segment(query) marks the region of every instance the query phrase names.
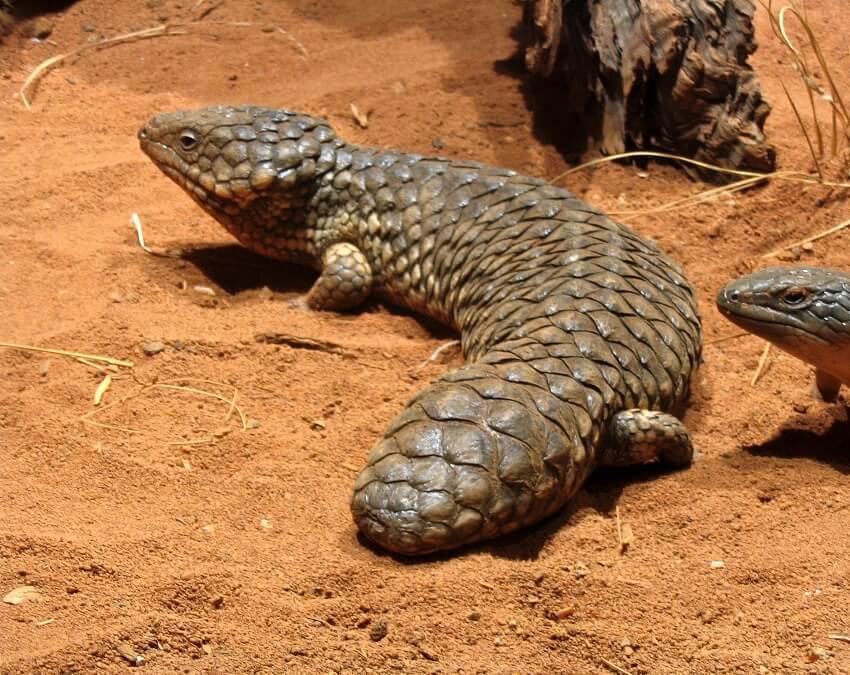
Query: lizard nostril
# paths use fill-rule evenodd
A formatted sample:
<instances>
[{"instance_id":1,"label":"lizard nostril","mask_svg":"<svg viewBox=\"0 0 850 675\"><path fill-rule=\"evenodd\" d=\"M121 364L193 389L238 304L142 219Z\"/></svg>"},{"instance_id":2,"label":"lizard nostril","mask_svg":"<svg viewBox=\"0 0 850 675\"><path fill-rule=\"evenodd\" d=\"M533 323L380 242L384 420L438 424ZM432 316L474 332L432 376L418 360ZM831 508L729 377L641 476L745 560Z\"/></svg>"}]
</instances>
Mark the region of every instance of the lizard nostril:
<instances>
[{"instance_id":1,"label":"lizard nostril","mask_svg":"<svg viewBox=\"0 0 850 675\"><path fill-rule=\"evenodd\" d=\"M737 290L733 290L728 293L728 298L733 302L739 302L741 297L741 292Z\"/></svg>"},{"instance_id":2,"label":"lizard nostril","mask_svg":"<svg viewBox=\"0 0 850 675\"><path fill-rule=\"evenodd\" d=\"M139 130L138 135L138 139L141 140L146 140L148 137L147 129L143 127Z\"/></svg>"}]
</instances>

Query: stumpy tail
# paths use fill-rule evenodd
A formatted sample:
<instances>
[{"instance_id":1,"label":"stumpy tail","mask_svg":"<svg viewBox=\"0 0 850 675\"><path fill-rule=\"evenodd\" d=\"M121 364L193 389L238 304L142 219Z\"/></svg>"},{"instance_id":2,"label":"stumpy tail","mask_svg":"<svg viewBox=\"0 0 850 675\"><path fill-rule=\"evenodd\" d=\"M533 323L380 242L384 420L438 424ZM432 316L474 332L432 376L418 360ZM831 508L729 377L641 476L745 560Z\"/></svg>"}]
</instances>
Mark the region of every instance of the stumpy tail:
<instances>
[{"instance_id":1,"label":"stumpy tail","mask_svg":"<svg viewBox=\"0 0 850 675\"><path fill-rule=\"evenodd\" d=\"M369 539L392 551L407 555L420 555L489 539L541 520L562 506L582 483L594 459L585 455L586 444L579 430L591 431L590 419L575 420L574 409L552 394L545 377L525 364L491 364L477 363L450 373L416 396L390 426L384 438L374 448L356 482L351 507L356 524Z\"/></svg>"}]
</instances>

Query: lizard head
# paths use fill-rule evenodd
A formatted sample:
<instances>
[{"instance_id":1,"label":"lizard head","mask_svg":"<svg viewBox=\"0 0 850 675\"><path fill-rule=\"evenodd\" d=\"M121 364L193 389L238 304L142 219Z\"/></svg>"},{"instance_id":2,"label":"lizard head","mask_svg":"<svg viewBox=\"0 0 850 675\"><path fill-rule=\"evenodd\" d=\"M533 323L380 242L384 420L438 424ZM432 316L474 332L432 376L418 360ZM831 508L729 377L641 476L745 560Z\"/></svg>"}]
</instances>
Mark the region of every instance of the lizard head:
<instances>
[{"instance_id":1,"label":"lizard head","mask_svg":"<svg viewBox=\"0 0 850 675\"><path fill-rule=\"evenodd\" d=\"M138 133L141 148L161 170L191 195L201 206L214 215L235 215L249 203L271 192L283 200L288 192L294 197L320 173L326 171L335 163L335 150L340 144L331 128L323 120L289 111L245 106L241 107L216 107L160 114L149 120Z\"/></svg>"},{"instance_id":2,"label":"lizard head","mask_svg":"<svg viewBox=\"0 0 850 675\"><path fill-rule=\"evenodd\" d=\"M720 290L716 299L718 308L723 315L734 323L827 372L842 375L848 371L847 357L850 346L850 275L841 271L812 267L770 267L736 279Z\"/></svg>"}]
</instances>

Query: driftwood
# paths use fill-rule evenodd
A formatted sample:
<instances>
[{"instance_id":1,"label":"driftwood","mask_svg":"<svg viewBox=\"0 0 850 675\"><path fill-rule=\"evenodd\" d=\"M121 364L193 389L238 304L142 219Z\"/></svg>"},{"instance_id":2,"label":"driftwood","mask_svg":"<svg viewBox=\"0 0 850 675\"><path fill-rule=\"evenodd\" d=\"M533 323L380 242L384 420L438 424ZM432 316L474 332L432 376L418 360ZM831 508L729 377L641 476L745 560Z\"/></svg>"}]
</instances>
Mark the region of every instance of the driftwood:
<instances>
[{"instance_id":1,"label":"driftwood","mask_svg":"<svg viewBox=\"0 0 850 675\"><path fill-rule=\"evenodd\" d=\"M615 154L630 150L660 150L731 168L768 171L775 167L775 152L762 131L770 106L762 97L758 79L746 60L756 49L752 19L754 7L750 0L524 0L524 24L527 34L525 57L527 69L544 80L541 93L548 116L554 116L567 144L563 149L584 159L593 154ZM717 174L702 176L716 180Z\"/></svg>"}]
</instances>

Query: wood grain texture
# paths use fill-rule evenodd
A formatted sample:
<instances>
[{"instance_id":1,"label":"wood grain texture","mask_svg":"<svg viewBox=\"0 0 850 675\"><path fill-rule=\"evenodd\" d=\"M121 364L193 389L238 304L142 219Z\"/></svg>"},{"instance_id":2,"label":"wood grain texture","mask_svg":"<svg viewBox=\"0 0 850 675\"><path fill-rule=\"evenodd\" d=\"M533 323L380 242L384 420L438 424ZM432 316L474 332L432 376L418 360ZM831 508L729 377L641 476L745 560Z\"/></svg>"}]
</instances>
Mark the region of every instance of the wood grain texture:
<instances>
[{"instance_id":1,"label":"wood grain texture","mask_svg":"<svg viewBox=\"0 0 850 675\"><path fill-rule=\"evenodd\" d=\"M524 24L527 29L525 59L528 70L547 81L547 106L557 106L555 112L578 155L613 154L636 149L659 149L725 167L769 171L775 167L775 151L764 135L763 126L771 108L762 95L758 78L746 61L756 48L752 18L755 5L746 0L529 0L524 4ZM718 180L718 174L700 174L704 178Z\"/></svg>"}]
</instances>

